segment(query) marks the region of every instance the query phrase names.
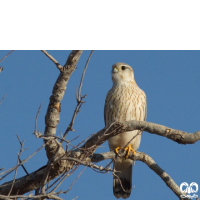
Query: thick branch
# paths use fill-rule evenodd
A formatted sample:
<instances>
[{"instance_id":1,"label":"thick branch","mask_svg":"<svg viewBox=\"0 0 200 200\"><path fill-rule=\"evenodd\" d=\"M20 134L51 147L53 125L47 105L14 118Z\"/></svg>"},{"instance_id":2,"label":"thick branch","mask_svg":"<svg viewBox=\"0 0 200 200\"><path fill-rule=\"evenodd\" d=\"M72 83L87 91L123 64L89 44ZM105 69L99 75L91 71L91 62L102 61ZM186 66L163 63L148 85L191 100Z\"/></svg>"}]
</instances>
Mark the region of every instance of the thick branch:
<instances>
[{"instance_id":1,"label":"thick branch","mask_svg":"<svg viewBox=\"0 0 200 200\"><path fill-rule=\"evenodd\" d=\"M34 172L30 174L17 179L16 179L12 190L11 195L20 195L36 189L36 188L40 187L41 181L43 177L45 170L45 168L41 169L38 169L40 170ZM5 183L0 186L0 194L3 195L7 195L9 193L12 183L12 181L10 181Z\"/></svg>"},{"instance_id":2,"label":"thick branch","mask_svg":"<svg viewBox=\"0 0 200 200\"><path fill-rule=\"evenodd\" d=\"M200 140L200 131L199 131L192 133L188 133L183 131L177 130L161 125L149 122L143 121L136 121L132 120L132 121L123 122L124 126L124 129L127 131L138 130L142 130L150 133L165 137L176 142L180 144L192 144Z\"/></svg>"},{"instance_id":3,"label":"thick branch","mask_svg":"<svg viewBox=\"0 0 200 200\"><path fill-rule=\"evenodd\" d=\"M61 101L64 95L66 88L66 86L68 82L71 75L75 69L76 67L76 65L82 53L82 51L72 51L69 56L66 63L57 79L53 88L52 95L51 95L49 104L45 118L45 123L46 125L44 135L49 135L54 136L56 132L56 127L59 122L60 104Z\"/></svg>"},{"instance_id":4,"label":"thick branch","mask_svg":"<svg viewBox=\"0 0 200 200\"><path fill-rule=\"evenodd\" d=\"M47 111L45 118L45 123L46 125L44 135L47 136L54 136L56 133L56 126L58 125L60 116L59 117L61 101L64 95L66 88L66 86L68 82L71 75L75 69L78 61L82 53L82 51L72 51L69 56L65 64L65 65L60 72L60 74L53 88L52 94L50 98L50 102ZM47 156L50 161L55 152L57 148L57 143L54 141L56 140L52 140L47 143L45 150L46 149ZM57 157L59 157L65 154L65 152L63 149L59 148L58 154L54 156Z\"/></svg>"},{"instance_id":5,"label":"thick branch","mask_svg":"<svg viewBox=\"0 0 200 200\"><path fill-rule=\"evenodd\" d=\"M178 130L173 129L165 126L149 122L143 121L138 121L133 120L129 121L121 122L116 122L112 124L112 126L104 128L95 134L85 143L83 147L87 148L91 147L95 145L96 147L101 145L102 144L111 137L112 137L121 133L123 134L123 133L127 131L140 130L148 132L152 134L154 134L165 137L174 141L180 144L192 144L200 140L200 131L198 131L194 133L189 133Z\"/></svg>"}]
</instances>

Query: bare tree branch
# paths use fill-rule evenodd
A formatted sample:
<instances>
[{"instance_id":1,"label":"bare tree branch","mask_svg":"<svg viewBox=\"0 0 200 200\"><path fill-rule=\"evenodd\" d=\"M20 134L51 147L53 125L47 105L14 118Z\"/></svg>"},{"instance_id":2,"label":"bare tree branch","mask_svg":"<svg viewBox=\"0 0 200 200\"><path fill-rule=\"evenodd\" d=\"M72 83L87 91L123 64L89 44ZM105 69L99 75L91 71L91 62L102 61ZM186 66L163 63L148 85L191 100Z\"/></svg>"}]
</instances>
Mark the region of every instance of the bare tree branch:
<instances>
[{"instance_id":1,"label":"bare tree branch","mask_svg":"<svg viewBox=\"0 0 200 200\"><path fill-rule=\"evenodd\" d=\"M45 145L46 144L43 145L38 149L31 155L26 159L22 161L20 162L22 163L20 163L14 167L12 167L12 168L5 171L1 173L0 172L0 176L5 175L2 177L0 177L0 181L1 180L4 178L18 167L29 160L29 159L42 149Z\"/></svg>"},{"instance_id":2,"label":"bare tree branch","mask_svg":"<svg viewBox=\"0 0 200 200\"><path fill-rule=\"evenodd\" d=\"M141 161L144 163L159 176L174 193L179 199L181 199L180 195L183 195L179 187L169 175L160 167L159 166L150 156L144 153L136 151L134 156L132 153L131 153L128 158L134 160ZM92 162L97 162L108 159L117 159L116 154L113 152L105 152L107 153L95 154L93 155L91 159ZM124 157L126 156L126 152L123 152L120 156L120 157Z\"/></svg>"},{"instance_id":3,"label":"bare tree branch","mask_svg":"<svg viewBox=\"0 0 200 200\"><path fill-rule=\"evenodd\" d=\"M19 158L19 162L27 175L29 174L26 169L22 163L21 158L20 160L20 156L17 158ZM22 149L24 142L25 141L21 142L19 137L17 133L17 137L20 144L21 148ZM21 152L21 150L19 151ZM21 154L22 153L20 153L20 154Z\"/></svg>"},{"instance_id":4,"label":"bare tree branch","mask_svg":"<svg viewBox=\"0 0 200 200\"><path fill-rule=\"evenodd\" d=\"M51 97L50 96L50 101L45 118L45 123L46 125L44 135L47 136L54 136L56 133L56 126L58 125L59 121L59 117L61 101L64 95L66 88L66 86L71 75L75 69L78 61L82 53L82 51L72 51L68 57L68 58L54 86ZM54 139L50 141L46 142L46 153L49 160L50 160L52 156L54 156L55 151L57 148L57 144ZM59 155L60 156L65 154L64 150L60 148L60 149L57 156ZM57 174L57 169L55 169L55 174ZM64 170L64 169L65 168L61 169ZM61 161L64 162L66 161Z\"/></svg>"},{"instance_id":5,"label":"bare tree branch","mask_svg":"<svg viewBox=\"0 0 200 200\"><path fill-rule=\"evenodd\" d=\"M83 81L85 74L87 68L91 57L93 52L92 50L88 58L84 69L82 75L78 91L78 94L76 94L77 104L73 115L70 123L64 134L63 138L65 138L68 132L70 131L74 131L73 128L74 121L76 116L80 110L81 107L84 102L83 100L86 96L87 95L82 96L81 94L81 90L83 82ZM63 142L62 140L61 143Z\"/></svg>"},{"instance_id":6,"label":"bare tree branch","mask_svg":"<svg viewBox=\"0 0 200 200\"><path fill-rule=\"evenodd\" d=\"M15 50L10 51L7 55L6 53L6 57L5 55L0 61L1 62Z\"/></svg>"},{"instance_id":7,"label":"bare tree branch","mask_svg":"<svg viewBox=\"0 0 200 200\"><path fill-rule=\"evenodd\" d=\"M57 142L58 146L56 152L55 151L54 155L48 163L48 164L45 171L42 181L41 188L42 186L41 190L41 194L45 194L45 186L48 181L49 175L49 173L51 169L52 166L53 168L53 162L57 162L54 160L56 159L55 156L59 150L59 148L62 148L61 144L56 140L55 141Z\"/></svg>"},{"instance_id":8,"label":"bare tree branch","mask_svg":"<svg viewBox=\"0 0 200 200\"><path fill-rule=\"evenodd\" d=\"M143 121L136 121L132 120L132 121L123 122L124 126L124 128L126 131L139 130L143 130L152 134L154 134L165 137L180 144L193 144L198 141L200 140L200 131L199 131L192 133L188 133L183 131L177 130L161 125L149 122Z\"/></svg>"},{"instance_id":9,"label":"bare tree branch","mask_svg":"<svg viewBox=\"0 0 200 200\"><path fill-rule=\"evenodd\" d=\"M72 73L75 69L78 61L83 51L72 51L69 56L64 66L60 72L60 74L53 88L52 94L50 98L50 101L45 118L45 123L46 125L44 135L47 136L54 136L56 132L56 127L59 122L60 103L64 95L68 81ZM35 172L16 180L11 194L23 194L29 191L37 189L41 184L41 179L43 176L46 167L44 167ZM53 179L58 176L62 173L66 171L68 172L72 167L74 162L70 162L65 160L61 160L54 164L53 170L51 169L49 174L48 181ZM50 139L52 140L45 141L46 151L48 159L51 160L51 158L55 156L55 160L65 155L65 152L63 148L59 148L57 153L58 142L54 139ZM3 191L1 190L0 194L9 193L11 181L7 183L3 184ZM50 55L45 52L47 56ZM24 188L21 190L20 186Z\"/></svg>"},{"instance_id":10,"label":"bare tree branch","mask_svg":"<svg viewBox=\"0 0 200 200\"><path fill-rule=\"evenodd\" d=\"M117 122L113 123L111 127L106 127L99 131L95 134L85 143L83 147L87 148L91 147L95 145L96 147L101 145L103 143L109 138L119 134L123 134L124 132L136 130L141 130L154 134L165 137L180 144L192 144L200 140L200 131L195 132L193 133L189 133L178 130L173 129L165 126L149 122L144 121L140 121L130 120L132 121Z\"/></svg>"},{"instance_id":11,"label":"bare tree branch","mask_svg":"<svg viewBox=\"0 0 200 200\"><path fill-rule=\"evenodd\" d=\"M105 172L112 171L110 172L114 171L110 168L105 167L105 168L102 166L98 166L91 162L82 161L78 159L70 157L66 157L68 158L63 158L61 159L66 159L71 161L75 161L77 165L77 163L78 163L85 166L89 167L93 169L96 169L102 172ZM102 160L97 161L99 160L97 158L96 157L96 161L94 162L98 162ZM97 157L99 155L95 156ZM104 158L103 160L105 160Z\"/></svg>"},{"instance_id":12,"label":"bare tree branch","mask_svg":"<svg viewBox=\"0 0 200 200\"><path fill-rule=\"evenodd\" d=\"M3 57L0 61L1 62L9 55L15 50L11 50L13 51L10 51L7 55ZM3 66L0 66L0 74L3 69ZM0 102L0 104L1 104L1 103Z\"/></svg>"},{"instance_id":13,"label":"bare tree branch","mask_svg":"<svg viewBox=\"0 0 200 200\"><path fill-rule=\"evenodd\" d=\"M81 99L81 92L83 81L85 74L87 68L91 57L93 52L95 51L93 49L90 53L89 57L88 58L83 72L80 83L79 88L77 99L80 101Z\"/></svg>"},{"instance_id":14,"label":"bare tree branch","mask_svg":"<svg viewBox=\"0 0 200 200\"><path fill-rule=\"evenodd\" d=\"M110 127L106 127L95 134L89 139L85 143L82 147L66 153L63 148L59 148L59 150L56 156L56 162L54 165L54 169L50 169L48 182L65 171L66 172L70 170L74 165L74 161L69 159L73 158L77 159L84 163L90 163L91 161L91 157L96 148L103 143L109 138L126 131L130 131L134 130L143 129L152 133L154 130L158 135L166 132L169 128L161 125L157 125L149 122L133 121L128 122L120 123L113 123ZM17 179L13 188L13 195L16 191L20 192L17 194L23 194L27 192L35 189L40 186L40 183L45 171L45 167L34 172L27 176ZM8 182L0 186L0 194L8 194L12 182ZM166 136L169 138L169 134L178 133L182 134L181 131L173 130L175 129L170 129L170 133ZM191 137L193 137L193 134L189 134L183 131L184 139ZM137 156L133 159L137 160ZM95 162L94 157L92 160ZM57 142L54 143L58 145ZM198 142L197 136L196 139ZM162 176L165 177L165 174ZM138 159L142 157L138 157ZM146 159L147 157L143 157ZM112 158L114 157L109 157Z\"/></svg>"},{"instance_id":15,"label":"bare tree branch","mask_svg":"<svg viewBox=\"0 0 200 200\"><path fill-rule=\"evenodd\" d=\"M23 148L24 140L22 143L20 140L18 134L17 136L20 143L20 153L18 154L17 165L18 166L19 166L21 153L23 152ZM9 197L11 193L15 182L17 173L18 167L16 167L15 172L14 178L9 192L8 195Z\"/></svg>"},{"instance_id":16,"label":"bare tree branch","mask_svg":"<svg viewBox=\"0 0 200 200\"><path fill-rule=\"evenodd\" d=\"M79 174L69 187L67 191L63 192L66 193L70 191L68 190L72 190L71 189L74 184L82 174L85 170L87 168L85 167Z\"/></svg>"},{"instance_id":17,"label":"bare tree branch","mask_svg":"<svg viewBox=\"0 0 200 200\"><path fill-rule=\"evenodd\" d=\"M65 65L57 80L53 88L52 94L50 98L50 101L45 118L45 123L46 125L44 135L48 135L54 136L56 132L56 127L59 122L60 103L64 95L66 88L66 86L71 75L75 69L76 67L76 65L82 53L82 51L72 51L69 56Z\"/></svg>"}]
</instances>

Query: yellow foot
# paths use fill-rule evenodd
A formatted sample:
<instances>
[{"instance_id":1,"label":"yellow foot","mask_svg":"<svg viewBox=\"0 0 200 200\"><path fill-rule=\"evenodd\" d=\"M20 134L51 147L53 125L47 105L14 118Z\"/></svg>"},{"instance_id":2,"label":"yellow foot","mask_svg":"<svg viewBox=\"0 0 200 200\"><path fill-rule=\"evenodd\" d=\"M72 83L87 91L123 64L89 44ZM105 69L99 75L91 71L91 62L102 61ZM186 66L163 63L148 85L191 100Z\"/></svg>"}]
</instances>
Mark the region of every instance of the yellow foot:
<instances>
[{"instance_id":1,"label":"yellow foot","mask_svg":"<svg viewBox=\"0 0 200 200\"><path fill-rule=\"evenodd\" d=\"M125 149L127 151L126 158L128 158L130 151L133 153L134 156L135 154L134 148L133 150L130 143Z\"/></svg>"},{"instance_id":2,"label":"yellow foot","mask_svg":"<svg viewBox=\"0 0 200 200\"><path fill-rule=\"evenodd\" d=\"M120 153L117 151L121 148L119 147L118 146L115 150L116 154Z\"/></svg>"},{"instance_id":3,"label":"yellow foot","mask_svg":"<svg viewBox=\"0 0 200 200\"><path fill-rule=\"evenodd\" d=\"M135 154L134 148L133 150L130 144L123 150L127 151L126 157L127 159L130 153L130 150L133 154L134 156ZM116 155L117 154L118 154L120 149L122 148L119 147L115 148Z\"/></svg>"}]
</instances>

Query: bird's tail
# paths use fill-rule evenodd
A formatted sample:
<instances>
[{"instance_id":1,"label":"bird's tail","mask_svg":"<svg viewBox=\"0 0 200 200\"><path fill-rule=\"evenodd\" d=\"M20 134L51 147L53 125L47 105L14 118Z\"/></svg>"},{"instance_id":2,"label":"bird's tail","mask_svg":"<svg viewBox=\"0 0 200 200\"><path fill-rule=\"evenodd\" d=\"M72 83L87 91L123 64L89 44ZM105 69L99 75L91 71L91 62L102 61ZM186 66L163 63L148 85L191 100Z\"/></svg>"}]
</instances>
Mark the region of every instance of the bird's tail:
<instances>
[{"instance_id":1,"label":"bird's tail","mask_svg":"<svg viewBox=\"0 0 200 200\"><path fill-rule=\"evenodd\" d=\"M120 198L121 197L124 199L129 197L131 192L132 186L132 168L133 162L129 160L121 162L114 162L114 167L115 171L117 171L113 177L113 192L116 198Z\"/></svg>"}]
</instances>

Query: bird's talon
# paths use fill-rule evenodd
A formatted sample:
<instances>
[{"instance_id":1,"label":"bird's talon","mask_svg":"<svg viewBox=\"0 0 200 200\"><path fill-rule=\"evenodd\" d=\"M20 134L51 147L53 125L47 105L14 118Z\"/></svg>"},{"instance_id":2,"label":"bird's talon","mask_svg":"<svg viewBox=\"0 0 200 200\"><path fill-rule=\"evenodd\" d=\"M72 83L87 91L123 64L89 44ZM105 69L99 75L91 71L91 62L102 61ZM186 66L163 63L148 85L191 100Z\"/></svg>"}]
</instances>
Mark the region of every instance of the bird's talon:
<instances>
[{"instance_id":1,"label":"bird's talon","mask_svg":"<svg viewBox=\"0 0 200 200\"><path fill-rule=\"evenodd\" d=\"M133 154L134 156L135 154L135 150L133 149L132 148L130 144L123 150L127 151L126 156L127 159L130 153L130 150ZM119 147L115 148L116 155L117 154L119 154L119 150L122 148Z\"/></svg>"},{"instance_id":2,"label":"bird's talon","mask_svg":"<svg viewBox=\"0 0 200 200\"><path fill-rule=\"evenodd\" d=\"M124 149L127 151L126 157L127 159L130 153L130 150L133 154L134 156L135 154L134 148L133 150L130 144Z\"/></svg>"},{"instance_id":3,"label":"bird's talon","mask_svg":"<svg viewBox=\"0 0 200 200\"><path fill-rule=\"evenodd\" d=\"M116 154L120 153L117 151L121 148L119 147L118 146L115 150Z\"/></svg>"}]
</instances>

